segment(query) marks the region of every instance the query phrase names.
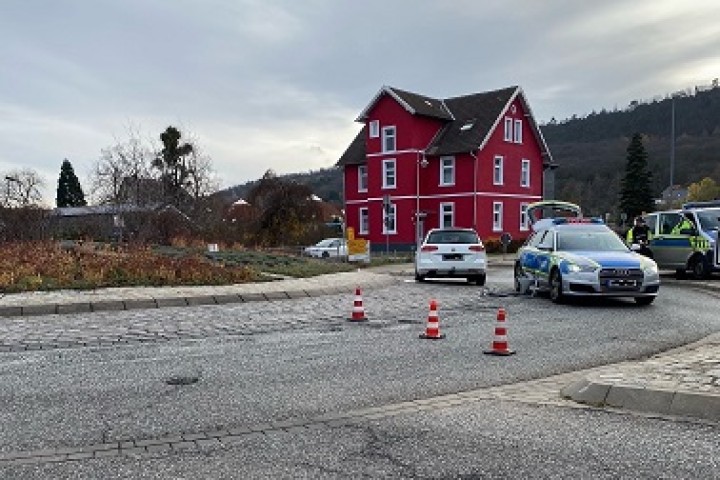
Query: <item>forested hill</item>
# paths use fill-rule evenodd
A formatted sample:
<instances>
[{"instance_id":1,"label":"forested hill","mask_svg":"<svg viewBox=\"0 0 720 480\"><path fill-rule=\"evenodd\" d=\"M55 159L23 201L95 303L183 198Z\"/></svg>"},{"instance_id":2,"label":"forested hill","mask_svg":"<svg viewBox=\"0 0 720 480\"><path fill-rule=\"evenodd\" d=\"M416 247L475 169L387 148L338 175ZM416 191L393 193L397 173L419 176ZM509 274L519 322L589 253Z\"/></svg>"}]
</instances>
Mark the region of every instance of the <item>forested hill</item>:
<instances>
[{"instance_id":1,"label":"forested hill","mask_svg":"<svg viewBox=\"0 0 720 480\"><path fill-rule=\"evenodd\" d=\"M590 215L616 211L620 181L623 175L626 161L626 149L632 135L637 131L645 135L644 143L649 155L649 164L653 172L654 193L658 196L670 184L670 167L672 100L669 96L650 100L633 102L626 108L593 112L585 117L574 117L541 125L541 129L555 161L560 166L557 170L556 198L580 204ZM708 176L720 183L720 88L715 81L712 86L692 88L675 96L675 130L676 134L674 184L687 185ZM337 168L333 167L317 171L287 175L281 178L309 185L323 200L341 203L342 175ZM249 182L226 190L222 193L233 199L244 197L255 182Z\"/></svg>"},{"instance_id":2,"label":"forested hill","mask_svg":"<svg viewBox=\"0 0 720 480\"><path fill-rule=\"evenodd\" d=\"M590 213L614 212L617 204L620 180L624 172L627 145L633 133L640 132L646 137L644 143L648 152L655 194L659 197L662 190L670 184L672 101L670 96L646 101L633 102L626 108L619 110L594 112L582 118L575 117L559 122L554 121L540 126L555 161L559 166L557 173L556 197L581 204ZM720 182L720 89L715 81L711 87L698 87L675 95L675 153L674 184L687 185L708 176Z\"/></svg>"}]
</instances>

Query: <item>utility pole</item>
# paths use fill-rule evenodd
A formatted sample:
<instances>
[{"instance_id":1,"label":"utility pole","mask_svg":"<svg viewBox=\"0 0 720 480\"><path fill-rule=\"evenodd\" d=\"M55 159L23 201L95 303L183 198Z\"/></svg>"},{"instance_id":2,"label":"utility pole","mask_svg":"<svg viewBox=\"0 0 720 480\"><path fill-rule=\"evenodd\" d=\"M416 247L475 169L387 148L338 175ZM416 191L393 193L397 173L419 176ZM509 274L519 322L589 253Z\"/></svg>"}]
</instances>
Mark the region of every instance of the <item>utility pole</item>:
<instances>
[{"instance_id":1,"label":"utility pole","mask_svg":"<svg viewBox=\"0 0 720 480\"><path fill-rule=\"evenodd\" d=\"M675 95L673 94L671 101L671 140L670 163L670 193L672 194L674 183L674 175L675 153Z\"/></svg>"}]
</instances>

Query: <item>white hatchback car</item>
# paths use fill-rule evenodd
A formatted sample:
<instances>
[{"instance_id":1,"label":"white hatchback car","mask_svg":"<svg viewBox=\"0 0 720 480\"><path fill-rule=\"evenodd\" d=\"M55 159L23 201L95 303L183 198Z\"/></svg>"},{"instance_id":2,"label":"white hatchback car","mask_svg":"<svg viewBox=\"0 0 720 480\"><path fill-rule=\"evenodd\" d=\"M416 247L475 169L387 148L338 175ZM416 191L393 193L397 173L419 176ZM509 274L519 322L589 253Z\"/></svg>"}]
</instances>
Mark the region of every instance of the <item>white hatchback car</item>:
<instances>
[{"instance_id":1,"label":"white hatchback car","mask_svg":"<svg viewBox=\"0 0 720 480\"><path fill-rule=\"evenodd\" d=\"M486 276L487 258L484 246L475 229L462 228L438 228L429 230L415 257L415 277L417 281L423 281L427 278L465 278L470 282L475 282L482 287L486 283Z\"/></svg>"},{"instance_id":2,"label":"white hatchback car","mask_svg":"<svg viewBox=\"0 0 720 480\"><path fill-rule=\"evenodd\" d=\"M347 246L345 241L340 238L330 238L319 241L315 246L304 247L304 254L309 256L322 258L337 257L343 257L347 256Z\"/></svg>"}]
</instances>

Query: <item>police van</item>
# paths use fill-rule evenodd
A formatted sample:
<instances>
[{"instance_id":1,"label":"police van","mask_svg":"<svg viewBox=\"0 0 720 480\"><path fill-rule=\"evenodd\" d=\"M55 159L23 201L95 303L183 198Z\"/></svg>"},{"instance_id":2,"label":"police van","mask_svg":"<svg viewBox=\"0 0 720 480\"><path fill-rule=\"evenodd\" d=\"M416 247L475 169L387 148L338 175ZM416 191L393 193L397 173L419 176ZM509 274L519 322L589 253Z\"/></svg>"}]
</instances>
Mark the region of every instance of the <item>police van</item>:
<instances>
[{"instance_id":1,"label":"police van","mask_svg":"<svg viewBox=\"0 0 720 480\"><path fill-rule=\"evenodd\" d=\"M684 278L689 270L695 278L708 278L713 271L720 271L720 261L718 235L718 231L720 227L720 200L709 202L696 202L684 204L682 209L662 211L646 214L644 218L650 230L651 235L649 246L654 259L660 269L674 269L678 278Z\"/></svg>"}]
</instances>

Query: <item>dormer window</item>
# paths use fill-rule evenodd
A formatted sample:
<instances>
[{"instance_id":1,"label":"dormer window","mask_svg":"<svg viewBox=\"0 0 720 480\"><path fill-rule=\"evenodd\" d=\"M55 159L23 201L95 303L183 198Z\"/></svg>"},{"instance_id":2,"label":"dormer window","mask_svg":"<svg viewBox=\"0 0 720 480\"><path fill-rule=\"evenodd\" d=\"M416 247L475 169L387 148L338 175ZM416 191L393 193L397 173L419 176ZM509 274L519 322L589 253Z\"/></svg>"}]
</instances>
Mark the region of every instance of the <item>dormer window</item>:
<instances>
[{"instance_id":1,"label":"dormer window","mask_svg":"<svg viewBox=\"0 0 720 480\"><path fill-rule=\"evenodd\" d=\"M472 120L468 120L465 124L460 127L460 131L464 132L465 131L470 130L474 125L475 121L473 118Z\"/></svg>"},{"instance_id":2,"label":"dormer window","mask_svg":"<svg viewBox=\"0 0 720 480\"><path fill-rule=\"evenodd\" d=\"M396 151L396 126L389 126L382 129L382 142L383 152L392 152Z\"/></svg>"}]
</instances>

